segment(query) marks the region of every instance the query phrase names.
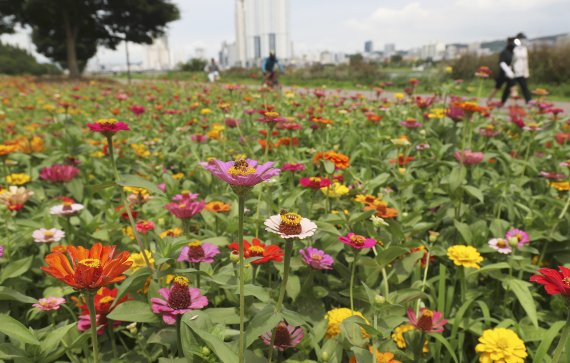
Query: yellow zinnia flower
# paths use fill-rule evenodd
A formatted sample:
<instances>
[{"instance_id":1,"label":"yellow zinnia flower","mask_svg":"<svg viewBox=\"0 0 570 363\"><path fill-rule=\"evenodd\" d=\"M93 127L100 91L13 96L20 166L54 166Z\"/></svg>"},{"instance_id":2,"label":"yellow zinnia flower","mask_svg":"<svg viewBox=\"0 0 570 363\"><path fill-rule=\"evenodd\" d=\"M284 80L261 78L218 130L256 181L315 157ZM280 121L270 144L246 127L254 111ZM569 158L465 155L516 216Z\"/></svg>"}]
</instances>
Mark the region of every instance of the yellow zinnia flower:
<instances>
[{"instance_id":1,"label":"yellow zinnia flower","mask_svg":"<svg viewBox=\"0 0 570 363\"><path fill-rule=\"evenodd\" d=\"M138 187L137 187L126 186L122 188L126 192L134 194L144 196L142 197L147 197L151 194L150 193L147 189Z\"/></svg>"},{"instance_id":2,"label":"yellow zinnia flower","mask_svg":"<svg viewBox=\"0 0 570 363\"><path fill-rule=\"evenodd\" d=\"M494 329L489 329L484 331L482 336L479 339L479 344L475 347L475 351L482 354L479 361L481 363L507 362L510 363L523 363L527 355L526 348L523 341L519 338L517 334L511 330L503 328L496 328Z\"/></svg>"},{"instance_id":3,"label":"yellow zinnia flower","mask_svg":"<svg viewBox=\"0 0 570 363\"><path fill-rule=\"evenodd\" d=\"M131 253L130 257L129 257L128 261L132 261L132 266L131 264L130 270L134 272L141 268L146 266L142 253L138 252L140 253ZM152 255L152 252L148 250L145 250L145 254L151 265L154 264L155 261Z\"/></svg>"},{"instance_id":4,"label":"yellow zinnia flower","mask_svg":"<svg viewBox=\"0 0 570 363\"><path fill-rule=\"evenodd\" d=\"M164 231L160 233L160 237L162 238L171 237L175 238L181 235L183 231L182 230L181 228L177 227L175 228L169 229Z\"/></svg>"},{"instance_id":5,"label":"yellow zinnia flower","mask_svg":"<svg viewBox=\"0 0 570 363\"><path fill-rule=\"evenodd\" d=\"M31 179L29 175L21 173L14 173L5 177L6 180L8 184L20 186L30 182Z\"/></svg>"},{"instance_id":6,"label":"yellow zinnia flower","mask_svg":"<svg viewBox=\"0 0 570 363\"><path fill-rule=\"evenodd\" d=\"M326 334L326 338L332 338L337 336L340 332L340 326L343 321L348 318L352 316L358 316L365 320L368 324L368 320L358 311L353 311L347 308L337 308L329 311L325 314L325 318L328 322ZM368 337L368 334L361 327L361 333L363 337Z\"/></svg>"},{"instance_id":7,"label":"yellow zinnia flower","mask_svg":"<svg viewBox=\"0 0 570 363\"><path fill-rule=\"evenodd\" d=\"M480 254L477 249L471 246L461 245L456 245L448 248L447 253L448 257L453 261L455 265L460 266L473 268L478 269L480 268L479 263L483 261L483 258Z\"/></svg>"},{"instance_id":8,"label":"yellow zinnia flower","mask_svg":"<svg viewBox=\"0 0 570 363\"><path fill-rule=\"evenodd\" d=\"M327 187L320 188L321 192L322 192L328 197L334 198L338 198L345 195L349 193L349 188L344 185L337 182L334 183Z\"/></svg>"},{"instance_id":9,"label":"yellow zinnia flower","mask_svg":"<svg viewBox=\"0 0 570 363\"><path fill-rule=\"evenodd\" d=\"M394 332L391 336L392 339L400 349L404 349L408 346L405 339L404 334L405 333L409 331L415 330L415 327L411 324L404 324L395 328ZM423 352L425 353L429 352L427 341L426 340L423 348Z\"/></svg>"},{"instance_id":10,"label":"yellow zinnia flower","mask_svg":"<svg viewBox=\"0 0 570 363\"><path fill-rule=\"evenodd\" d=\"M550 186L555 188L560 191L569 191L570 189L570 182L566 181L562 181L564 182L552 182L551 181Z\"/></svg>"}]
</instances>

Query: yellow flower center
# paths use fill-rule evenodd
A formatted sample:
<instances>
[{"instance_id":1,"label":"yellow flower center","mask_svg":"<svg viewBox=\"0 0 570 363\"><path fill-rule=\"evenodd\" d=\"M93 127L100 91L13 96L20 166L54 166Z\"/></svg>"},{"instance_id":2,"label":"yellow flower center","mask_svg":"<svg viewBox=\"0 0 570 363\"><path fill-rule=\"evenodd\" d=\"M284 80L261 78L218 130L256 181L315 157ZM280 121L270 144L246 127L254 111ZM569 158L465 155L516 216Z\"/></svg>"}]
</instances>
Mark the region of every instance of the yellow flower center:
<instances>
[{"instance_id":1,"label":"yellow flower center","mask_svg":"<svg viewBox=\"0 0 570 363\"><path fill-rule=\"evenodd\" d=\"M99 268L101 265L101 263L99 259L92 258L88 258L80 261L79 262L81 265L92 268Z\"/></svg>"},{"instance_id":2,"label":"yellow flower center","mask_svg":"<svg viewBox=\"0 0 570 363\"><path fill-rule=\"evenodd\" d=\"M430 317L430 318L434 316L433 311L426 309L425 309L422 314L422 316L426 317Z\"/></svg>"},{"instance_id":3,"label":"yellow flower center","mask_svg":"<svg viewBox=\"0 0 570 363\"><path fill-rule=\"evenodd\" d=\"M507 246L507 242L503 239L498 239L496 246L500 248L505 248Z\"/></svg>"},{"instance_id":4,"label":"yellow flower center","mask_svg":"<svg viewBox=\"0 0 570 363\"><path fill-rule=\"evenodd\" d=\"M180 208L185 208L186 207L186 203L181 203L177 206Z\"/></svg>"},{"instance_id":5,"label":"yellow flower center","mask_svg":"<svg viewBox=\"0 0 570 363\"><path fill-rule=\"evenodd\" d=\"M564 279L563 277L563 281L562 279L564 285L568 287L570 287L570 277L565 277Z\"/></svg>"},{"instance_id":6,"label":"yellow flower center","mask_svg":"<svg viewBox=\"0 0 570 363\"><path fill-rule=\"evenodd\" d=\"M256 173L256 169L252 167L250 167L246 160L241 159L236 161L235 160L234 166L230 167L228 170L228 174L232 175L233 176L245 176Z\"/></svg>"},{"instance_id":7,"label":"yellow flower center","mask_svg":"<svg viewBox=\"0 0 570 363\"><path fill-rule=\"evenodd\" d=\"M302 216L296 213L291 212L287 212L280 215L281 217L281 222L288 225L299 225L302 219Z\"/></svg>"},{"instance_id":8,"label":"yellow flower center","mask_svg":"<svg viewBox=\"0 0 570 363\"><path fill-rule=\"evenodd\" d=\"M311 257L312 260L316 261L320 261L324 258L321 255L317 254L312 254Z\"/></svg>"},{"instance_id":9,"label":"yellow flower center","mask_svg":"<svg viewBox=\"0 0 570 363\"><path fill-rule=\"evenodd\" d=\"M45 239L49 239L54 237L54 233L50 231L45 231L44 233L44 237Z\"/></svg>"},{"instance_id":10,"label":"yellow flower center","mask_svg":"<svg viewBox=\"0 0 570 363\"><path fill-rule=\"evenodd\" d=\"M189 282L189 279L183 276L176 276L173 281L174 281L175 284L184 286L188 286Z\"/></svg>"},{"instance_id":11,"label":"yellow flower center","mask_svg":"<svg viewBox=\"0 0 570 363\"><path fill-rule=\"evenodd\" d=\"M192 242L191 242L187 245L190 247L199 247L203 244L199 241L194 241Z\"/></svg>"},{"instance_id":12,"label":"yellow flower center","mask_svg":"<svg viewBox=\"0 0 570 363\"><path fill-rule=\"evenodd\" d=\"M118 122L118 120L114 119L100 119L95 122L98 124L103 124L101 125L110 124L114 124Z\"/></svg>"},{"instance_id":13,"label":"yellow flower center","mask_svg":"<svg viewBox=\"0 0 570 363\"><path fill-rule=\"evenodd\" d=\"M350 238L351 241L355 244L359 245L363 245L366 239L364 236L358 235L352 235Z\"/></svg>"},{"instance_id":14,"label":"yellow flower center","mask_svg":"<svg viewBox=\"0 0 570 363\"><path fill-rule=\"evenodd\" d=\"M316 183L320 183L321 179L320 177L310 177L310 181Z\"/></svg>"},{"instance_id":15,"label":"yellow flower center","mask_svg":"<svg viewBox=\"0 0 570 363\"><path fill-rule=\"evenodd\" d=\"M109 303L114 301L114 298L111 296L106 296L102 298L101 298L99 302L102 304L104 304Z\"/></svg>"},{"instance_id":16,"label":"yellow flower center","mask_svg":"<svg viewBox=\"0 0 570 363\"><path fill-rule=\"evenodd\" d=\"M521 234L516 234L515 236L519 242L520 241L524 238L523 237Z\"/></svg>"},{"instance_id":17,"label":"yellow flower center","mask_svg":"<svg viewBox=\"0 0 570 363\"><path fill-rule=\"evenodd\" d=\"M509 348L509 341L505 339L501 339L497 341L496 342L496 346L501 350L507 350L505 349Z\"/></svg>"},{"instance_id":18,"label":"yellow flower center","mask_svg":"<svg viewBox=\"0 0 570 363\"><path fill-rule=\"evenodd\" d=\"M250 254L258 256L263 255L265 248L261 246L251 246L249 249Z\"/></svg>"},{"instance_id":19,"label":"yellow flower center","mask_svg":"<svg viewBox=\"0 0 570 363\"><path fill-rule=\"evenodd\" d=\"M266 112L265 115L267 117L278 117L279 115L279 113L275 112Z\"/></svg>"}]
</instances>

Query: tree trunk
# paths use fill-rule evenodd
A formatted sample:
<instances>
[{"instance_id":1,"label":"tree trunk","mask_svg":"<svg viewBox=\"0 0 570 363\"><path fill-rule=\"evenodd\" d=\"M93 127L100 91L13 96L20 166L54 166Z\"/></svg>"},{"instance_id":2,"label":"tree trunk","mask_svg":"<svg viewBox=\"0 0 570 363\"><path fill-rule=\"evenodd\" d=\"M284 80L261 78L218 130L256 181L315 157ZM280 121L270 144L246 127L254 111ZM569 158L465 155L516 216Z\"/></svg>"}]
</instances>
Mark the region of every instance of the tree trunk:
<instances>
[{"instance_id":1,"label":"tree trunk","mask_svg":"<svg viewBox=\"0 0 570 363\"><path fill-rule=\"evenodd\" d=\"M77 29L74 29L71 24L68 13L64 9L63 15L66 37L67 66L69 73L69 77L73 79L80 77L80 74L77 60L76 45L76 41Z\"/></svg>"}]
</instances>

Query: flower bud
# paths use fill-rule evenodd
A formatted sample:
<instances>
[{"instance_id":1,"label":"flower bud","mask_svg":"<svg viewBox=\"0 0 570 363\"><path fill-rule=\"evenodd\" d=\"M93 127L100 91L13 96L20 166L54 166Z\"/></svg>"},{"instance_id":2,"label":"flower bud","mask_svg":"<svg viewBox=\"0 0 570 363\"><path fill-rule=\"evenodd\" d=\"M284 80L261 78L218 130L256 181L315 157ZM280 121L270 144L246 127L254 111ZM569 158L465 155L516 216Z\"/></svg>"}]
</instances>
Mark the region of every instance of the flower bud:
<instances>
[{"instance_id":1,"label":"flower bud","mask_svg":"<svg viewBox=\"0 0 570 363\"><path fill-rule=\"evenodd\" d=\"M210 355L211 352L209 348L205 346L203 348L202 346L201 353L206 356Z\"/></svg>"},{"instance_id":2,"label":"flower bud","mask_svg":"<svg viewBox=\"0 0 570 363\"><path fill-rule=\"evenodd\" d=\"M323 362L327 362L329 360L330 356L330 355L327 351L323 351L321 355L321 359Z\"/></svg>"},{"instance_id":3,"label":"flower bud","mask_svg":"<svg viewBox=\"0 0 570 363\"><path fill-rule=\"evenodd\" d=\"M134 322L126 326L126 327L129 331L132 334L136 334L137 332L137 324L138 323Z\"/></svg>"},{"instance_id":4,"label":"flower bud","mask_svg":"<svg viewBox=\"0 0 570 363\"><path fill-rule=\"evenodd\" d=\"M239 253L236 251L232 251L230 254L230 261L233 263L239 263Z\"/></svg>"},{"instance_id":5,"label":"flower bud","mask_svg":"<svg viewBox=\"0 0 570 363\"><path fill-rule=\"evenodd\" d=\"M513 236L514 237L510 237L508 240L509 245L513 248L515 248L519 245L518 244L519 241L517 237Z\"/></svg>"},{"instance_id":6,"label":"flower bud","mask_svg":"<svg viewBox=\"0 0 570 363\"><path fill-rule=\"evenodd\" d=\"M374 303L378 305L381 305L385 303L386 299L385 297L379 294L377 294L374 298Z\"/></svg>"}]
</instances>

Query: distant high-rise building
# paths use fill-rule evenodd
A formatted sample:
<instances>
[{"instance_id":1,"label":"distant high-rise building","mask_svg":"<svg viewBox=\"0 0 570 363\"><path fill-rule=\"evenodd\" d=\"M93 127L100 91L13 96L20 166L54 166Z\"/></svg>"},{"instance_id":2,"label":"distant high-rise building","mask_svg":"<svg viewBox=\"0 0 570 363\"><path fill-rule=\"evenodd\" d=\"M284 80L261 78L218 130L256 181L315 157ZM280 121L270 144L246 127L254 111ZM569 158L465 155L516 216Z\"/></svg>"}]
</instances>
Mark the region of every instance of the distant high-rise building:
<instances>
[{"instance_id":1,"label":"distant high-rise building","mask_svg":"<svg viewBox=\"0 0 570 363\"><path fill-rule=\"evenodd\" d=\"M292 54L292 50L290 38L290 23L289 0L236 0L236 11L235 15L236 19L236 56L235 65L246 66L257 65L261 59L268 56L270 52L274 52L280 60L287 60L291 58Z\"/></svg>"},{"instance_id":2,"label":"distant high-rise building","mask_svg":"<svg viewBox=\"0 0 570 363\"><path fill-rule=\"evenodd\" d=\"M394 43L386 43L384 47L384 56L387 58L392 57L390 56L395 55L396 51L396 47Z\"/></svg>"},{"instance_id":3,"label":"distant high-rise building","mask_svg":"<svg viewBox=\"0 0 570 363\"><path fill-rule=\"evenodd\" d=\"M373 48L373 41L366 41L364 44L364 52L367 53L372 53L374 49Z\"/></svg>"},{"instance_id":4,"label":"distant high-rise building","mask_svg":"<svg viewBox=\"0 0 570 363\"><path fill-rule=\"evenodd\" d=\"M171 68L171 57L169 48L168 43L168 39L166 35L161 37L156 39L155 38L152 44L146 48L147 54L147 61L146 68L153 70L167 70Z\"/></svg>"}]
</instances>

